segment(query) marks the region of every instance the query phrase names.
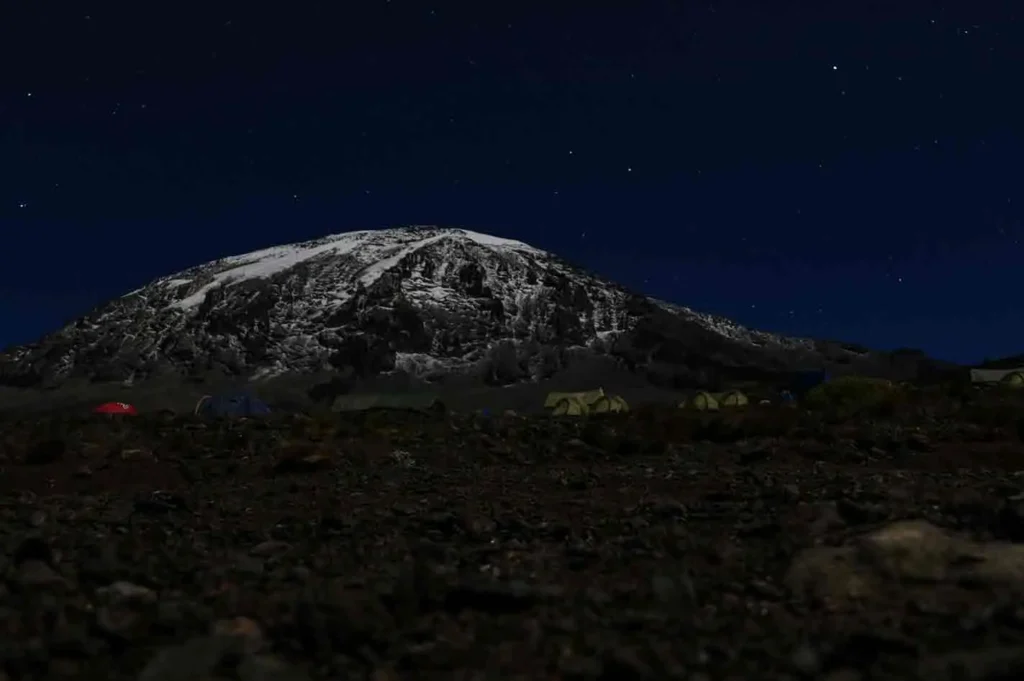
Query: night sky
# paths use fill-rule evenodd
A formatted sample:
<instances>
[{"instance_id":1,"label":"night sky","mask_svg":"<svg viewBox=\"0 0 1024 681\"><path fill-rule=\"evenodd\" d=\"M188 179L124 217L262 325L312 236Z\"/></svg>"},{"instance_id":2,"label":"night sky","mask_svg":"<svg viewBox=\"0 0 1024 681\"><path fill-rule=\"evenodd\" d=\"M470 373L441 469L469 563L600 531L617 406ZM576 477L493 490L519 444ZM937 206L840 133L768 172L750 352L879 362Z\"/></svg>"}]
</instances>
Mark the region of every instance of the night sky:
<instances>
[{"instance_id":1,"label":"night sky","mask_svg":"<svg viewBox=\"0 0 1024 681\"><path fill-rule=\"evenodd\" d=\"M133 2L3 2L0 14L0 345L30 341L103 302L164 274L229 254L346 231L406 224L452 224L529 242L648 294L769 330L857 342L880 348L919 347L938 357L966 362L1024 351L1024 227L1024 9L1019 0L932 2L598 1L433 3L422 0L159 4Z\"/></svg>"}]
</instances>

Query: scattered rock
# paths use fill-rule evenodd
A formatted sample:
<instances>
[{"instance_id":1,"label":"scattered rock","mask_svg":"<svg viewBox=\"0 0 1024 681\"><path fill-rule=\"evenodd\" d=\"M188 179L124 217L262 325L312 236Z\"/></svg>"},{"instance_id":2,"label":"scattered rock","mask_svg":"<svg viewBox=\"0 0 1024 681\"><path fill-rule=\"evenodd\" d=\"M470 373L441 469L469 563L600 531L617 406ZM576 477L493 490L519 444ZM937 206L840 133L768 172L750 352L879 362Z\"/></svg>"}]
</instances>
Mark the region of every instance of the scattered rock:
<instances>
[{"instance_id":1,"label":"scattered rock","mask_svg":"<svg viewBox=\"0 0 1024 681\"><path fill-rule=\"evenodd\" d=\"M809 596L835 607L865 604L874 601L879 605L892 595L893 588L899 587L907 597L917 590L925 591L941 583L953 588L1010 588L1024 595L1024 545L996 542L975 542L940 529L924 521L901 521L864 535L847 545L834 548L821 547L805 550L795 559L786 579L789 586L795 593Z\"/></svg>"},{"instance_id":2,"label":"scattered rock","mask_svg":"<svg viewBox=\"0 0 1024 681\"><path fill-rule=\"evenodd\" d=\"M0 668L11 678L103 678L112 681L310 681L351 678L397 681L407 678L736 679L855 681L1013 678L1024 670L1024 543L1024 504L1020 495L1024 448L1014 440L976 467L984 451L953 448L938 430L888 436L872 423L791 438L761 436L734 416L728 426L678 425L678 410L664 417L640 414L587 420L510 417L480 423L470 417L383 413L215 422L141 416L129 422L13 423L2 429L10 457L0 481L0 634ZM708 443L691 443L692 433L708 434Z\"/></svg>"}]
</instances>

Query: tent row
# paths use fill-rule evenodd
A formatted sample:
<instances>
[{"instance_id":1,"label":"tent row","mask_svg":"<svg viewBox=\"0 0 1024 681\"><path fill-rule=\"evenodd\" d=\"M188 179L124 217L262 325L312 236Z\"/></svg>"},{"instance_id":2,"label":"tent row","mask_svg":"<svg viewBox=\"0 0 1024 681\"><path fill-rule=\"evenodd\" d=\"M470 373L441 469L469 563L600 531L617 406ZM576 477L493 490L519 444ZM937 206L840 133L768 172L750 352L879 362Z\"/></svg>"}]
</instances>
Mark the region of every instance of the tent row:
<instances>
[{"instance_id":1,"label":"tent row","mask_svg":"<svg viewBox=\"0 0 1024 681\"><path fill-rule=\"evenodd\" d=\"M444 403L435 395L419 393L402 394L350 394L336 397L331 404L331 411L336 413L375 410L393 410L438 413L446 411ZM606 394L602 387L593 390L570 392L552 392L547 395L543 406L548 413L557 416L578 416L591 414L621 413L631 411L628 402L621 396ZM192 413L202 417L255 417L268 415L273 411L266 403L250 393L203 395L196 403ZM747 396L737 390L724 393L700 392L678 406L706 410L716 410L722 407L738 407L748 404ZM135 415L139 413L135 406L122 402L107 402L96 407L93 413L109 415Z\"/></svg>"},{"instance_id":2,"label":"tent row","mask_svg":"<svg viewBox=\"0 0 1024 681\"><path fill-rule=\"evenodd\" d=\"M607 395L602 387L588 391L568 392L553 392L548 394L545 399L544 406L554 416L580 416L588 414L620 413L629 411L629 406L625 399L617 395Z\"/></svg>"},{"instance_id":3,"label":"tent row","mask_svg":"<svg viewBox=\"0 0 1024 681\"><path fill-rule=\"evenodd\" d=\"M208 417L242 417L263 416L271 413L270 407L257 397L248 393L229 393L214 395L204 395L197 402L193 410L194 415ZM101 403L92 410L94 414L113 416L134 416L139 414L139 410L132 404L118 401Z\"/></svg>"},{"instance_id":4,"label":"tent row","mask_svg":"<svg viewBox=\"0 0 1024 681\"><path fill-rule=\"evenodd\" d=\"M348 412L381 409L425 411L444 411L444 405L436 396L420 394L360 394L339 396L331 403L331 410L335 412ZM269 415L272 411L268 404L252 394L243 392L201 396L192 410L195 415L205 417L253 417ZM108 402L94 407L93 414L131 416L140 413L135 406L124 402Z\"/></svg>"},{"instance_id":5,"label":"tent row","mask_svg":"<svg viewBox=\"0 0 1024 681\"><path fill-rule=\"evenodd\" d=\"M380 393L376 394L346 394L335 397L330 406L331 411L337 413L376 410L393 410L441 413L446 411L446 405L435 395L428 393ZM623 397L606 393L602 387L589 390L547 393L543 403L544 411L555 416L579 416L591 414L622 413L630 411L630 406ZM205 417L252 417L268 415L272 410L265 402L248 392L203 395L194 406L194 414ZM721 392L699 391L679 403L679 408L701 411L717 411L721 409L746 407L751 403L748 395L738 389ZM831 382L824 372L803 372L790 388L779 393L783 401L791 401L806 394L811 387ZM1024 369L1011 371L989 372L982 378L1013 387L1024 387ZM139 412L134 406L123 402L109 402L95 407L94 413L112 415L134 415ZM480 409L481 413L488 414L488 409Z\"/></svg>"},{"instance_id":6,"label":"tent row","mask_svg":"<svg viewBox=\"0 0 1024 681\"><path fill-rule=\"evenodd\" d=\"M734 408L747 406L749 402L747 395L737 389L719 393L713 393L705 391L698 392L688 399L679 403L679 407L685 409L693 409L701 411L716 411L722 408Z\"/></svg>"}]
</instances>

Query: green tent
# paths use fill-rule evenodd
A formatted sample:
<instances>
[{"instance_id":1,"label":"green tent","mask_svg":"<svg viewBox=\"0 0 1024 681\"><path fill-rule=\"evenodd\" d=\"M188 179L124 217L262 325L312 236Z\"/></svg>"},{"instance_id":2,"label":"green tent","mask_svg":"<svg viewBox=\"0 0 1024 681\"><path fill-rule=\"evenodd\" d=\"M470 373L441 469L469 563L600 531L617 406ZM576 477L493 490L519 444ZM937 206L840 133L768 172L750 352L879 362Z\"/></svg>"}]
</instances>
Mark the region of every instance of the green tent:
<instances>
[{"instance_id":1,"label":"green tent","mask_svg":"<svg viewBox=\"0 0 1024 681\"><path fill-rule=\"evenodd\" d=\"M557 416L581 416L589 413L589 406L577 397L567 397L558 402L554 407L552 413Z\"/></svg>"},{"instance_id":2,"label":"green tent","mask_svg":"<svg viewBox=\"0 0 1024 681\"><path fill-rule=\"evenodd\" d=\"M690 400L682 402L678 405L682 408L691 408L703 411L717 411L719 407L718 399L712 394L706 391L702 391L693 396Z\"/></svg>"},{"instance_id":3,"label":"green tent","mask_svg":"<svg viewBox=\"0 0 1024 681\"><path fill-rule=\"evenodd\" d=\"M1018 371L1014 371L1014 372L1007 374L1001 379L1000 383L1004 386L1011 388L1018 389L1024 388L1024 372Z\"/></svg>"},{"instance_id":4,"label":"green tent","mask_svg":"<svg viewBox=\"0 0 1024 681\"><path fill-rule=\"evenodd\" d=\"M589 405L591 413L616 413L629 411L628 405L622 397L615 395L607 395L599 398Z\"/></svg>"},{"instance_id":5,"label":"green tent","mask_svg":"<svg viewBox=\"0 0 1024 681\"><path fill-rule=\"evenodd\" d=\"M749 402L749 401L746 395L740 391L736 390L732 390L721 395L718 400L720 405L724 407L737 407L746 406Z\"/></svg>"},{"instance_id":6,"label":"green tent","mask_svg":"<svg viewBox=\"0 0 1024 681\"><path fill-rule=\"evenodd\" d=\"M572 399L577 400L588 406L605 395L603 388L598 388L593 390L573 392L553 392L548 394L544 403L545 408L553 408L566 399Z\"/></svg>"}]
</instances>

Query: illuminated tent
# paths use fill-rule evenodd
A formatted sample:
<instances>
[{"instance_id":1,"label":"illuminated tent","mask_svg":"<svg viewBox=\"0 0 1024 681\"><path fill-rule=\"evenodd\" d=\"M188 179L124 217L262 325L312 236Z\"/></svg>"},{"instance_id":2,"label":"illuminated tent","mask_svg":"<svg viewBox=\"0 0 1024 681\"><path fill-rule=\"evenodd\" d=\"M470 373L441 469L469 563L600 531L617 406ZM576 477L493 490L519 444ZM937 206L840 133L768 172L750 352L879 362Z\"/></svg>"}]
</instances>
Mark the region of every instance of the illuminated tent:
<instances>
[{"instance_id":1,"label":"illuminated tent","mask_svg":"<svg viewBox=\"0 0 1024 681\"><path fill-rule=\"evenodd\" d=\"M623 398L619 396L610 396L606 395L599 398L589 405L591 413L616 413L629 411L629 406Z\"/></svg>"},{"instance_id":2,"label":"illuminated tent","mask_svg":"<svg viewBox=\"0 0 1024 681\"><path fill-rule=\"evenodd\" d=\"M712 394L706 391L702 391L695 394L690 400L679 403L681 408L691 408L703 411L715 411L719 409L719 403L717 398Z\"/></svg>"},{"instance_id":3,"label":"illuminated tent","mask_svg":"<svg viewBox=\"0 0 1024 681\"><path fill-rule=\"evenodd\" d=\"M581 416L586 414L590 411L588 405L578 398L574 397L565 397L554 406L552 413L557 416Z\"/></svg>"},{"instance_id":4,"label":"illuminated tent","mask_svg":"<svg viewBox=\"0 0 1024 681\"><path fill-rule=\"evenodd\" d=\"M1016 389L1024 388L1024 372L1020 371L1016 371L1005 375L1000 381L1000 384L1004 386Z\"/></svg>"},{"instance_id":5,"label":"illuminated tent","mask_svg":"<svg viewBox=\"0 0 1024 681\"><path fill-rule=\"evenodd\" d=\"M107 415L137 415L138 411L133 405L122 402L107 402L94 408L93 413Z\"/></svg>"},{"instance_id":6,"label":"illuminated tent","mask_svg":"<svg viewBox=\"0 0 1024 681\"><path fill-rule=\"evenodd\" d=\"M1024 373L1024 367L1016 367L1005 369L970 369L970 378L972 383L979 384L995 384L1000 383L1012 374L1019 373Z\"/></svg>"},{"instance_id":7,"label":"illuminated tent","mask_svg":"<svg viewBox=\"0 0 1024 681\"><path fill-rule=\"evenodd\" d=\"M593 390L573 392L553 392L548 394L544 403L544 407L549 409L554 408L565 399L575 399L588 406L592 404L600 398L606 396L602 388L598 388Z\"/></svg>"},{"instance_id":8,"label":"illuminated tent","mask_svg":"<svg viewBox=\"0 0 1024 681\"><path fill-rule=\"evenodd\" d=\"M719 399L719 404L723 407L737 407L746 406L749 402L747 396L743 393L737 390L732 390L721 395Z\"/></svg>"}]
</instances>

